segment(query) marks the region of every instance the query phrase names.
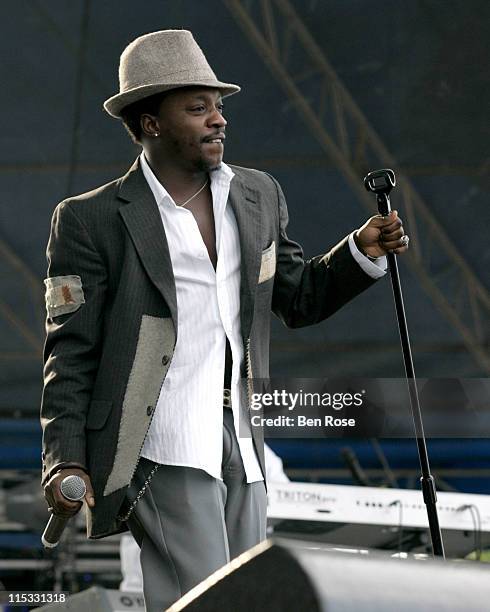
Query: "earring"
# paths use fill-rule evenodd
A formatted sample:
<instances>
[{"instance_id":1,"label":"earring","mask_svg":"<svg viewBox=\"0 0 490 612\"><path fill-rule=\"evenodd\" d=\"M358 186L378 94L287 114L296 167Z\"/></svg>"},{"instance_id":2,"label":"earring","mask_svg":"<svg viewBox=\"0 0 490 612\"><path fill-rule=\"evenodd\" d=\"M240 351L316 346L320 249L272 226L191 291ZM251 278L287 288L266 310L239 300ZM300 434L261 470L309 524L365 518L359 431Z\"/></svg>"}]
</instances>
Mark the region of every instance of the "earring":
<instances>
[{"instance_id":1,"label":"earring","mask_svg":"<svg viewBox=\"0 0 490 612\"><path fill-rule=\"evenodd\" d=\"M158 137L161 135L158 133L154 133L153 135L154 137Z\"/></svg>"}]
</instances>

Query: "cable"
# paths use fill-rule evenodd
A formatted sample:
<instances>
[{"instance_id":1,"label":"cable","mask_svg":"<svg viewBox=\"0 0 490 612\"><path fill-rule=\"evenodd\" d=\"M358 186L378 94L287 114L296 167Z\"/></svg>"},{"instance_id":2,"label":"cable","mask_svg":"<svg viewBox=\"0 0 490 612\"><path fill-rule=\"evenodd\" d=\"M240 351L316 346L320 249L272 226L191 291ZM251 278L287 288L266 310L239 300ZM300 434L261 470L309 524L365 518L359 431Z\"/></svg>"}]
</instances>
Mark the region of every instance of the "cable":
<instances>
[{"instance_id":1,"label":"cable","mask_svg":"<svg viewBox=\"0 0 490 612\"><path fill-rule=\"evenodd\" d=\"M481 515L478 507L474 504L466 504L457 508L457 511L462 511L469 510L471 515L473 526L474 541L475 553L475 557L477 561L481 561L482 551L482 528Z\"/></svg>"},{"instance_id":2,"label":"cable","mask_svg":"<svg viewBox=\"0 0 490 612\"><path fill-rule=\"evenodd\" d=\"M477 536L476 541L477 545L475 553L477 561L481 561L482 551L482 530L481 526L482 524L481 519L481 515L479 509L475 504L471 504L471 511L475 513L476 517L477 531Z\"/></svg>"},{"instance_id":3,"label":"cable","mask_svg":"<svg viewBox=\"0 0 490 612\"><path fill-rule=\"evenodd\" d=\"M371 438L371 443L380 462L387 479L391 487L398 488L399 486L395 476L389 464L385 454L377 438Z\"/></svg>"}]
</instances>

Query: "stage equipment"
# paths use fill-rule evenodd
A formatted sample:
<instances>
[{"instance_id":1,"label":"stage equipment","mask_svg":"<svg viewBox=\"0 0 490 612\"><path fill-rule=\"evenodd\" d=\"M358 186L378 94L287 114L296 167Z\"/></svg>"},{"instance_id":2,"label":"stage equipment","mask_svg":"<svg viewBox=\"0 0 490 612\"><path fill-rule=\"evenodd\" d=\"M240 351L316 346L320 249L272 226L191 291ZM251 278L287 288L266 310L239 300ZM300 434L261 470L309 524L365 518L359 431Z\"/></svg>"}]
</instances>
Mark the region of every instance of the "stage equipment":
<instances>
[{"instance_id":1,"label":"stage equipment","mask_svg":"<svg viewBox=\"0 0 490 612\"><path fill-rule=\"evenodd\" d=\"M384 549L394 552L429 553L431 549L428 531L426 510L418 490L290 482L290 483L268 483L268 524L274 535L338 545ZM438 508L448 556L461 559L473 551L490 547L490 496L462 493L438 492Z\"/></svg>"},{"instance_id":2,"label":"stage equipment","mask_svg":"<svg viewBox=\"0 0 490 612\"><path fill-rule=\"evenodd\" d=\"M236 612L249 612L253 610L266 610L270 612L289 612L293 610L304 610L310 612L408 612L479 612L487 607L490 594L490 585L487 568L470 562L453 562L427 558L423 560L392 558L378 552L334 549L316 544L279 539L263 542L216 572L169 608L167 612L214 612L225 610Z\"/></svg>"},{"instance_id":3,"label":"stage equipment","mask_svg":"<svg viewBox=\"0 0 490 612\"><path fill-rule=\"evenodd\" d=\"M38 477L4 490L4 502L5 506L4 511L7 520L13 523L18 523L35 532L42 533L50 516L47 507L42 488L40 486Z\"/></svg>"},{"instance_id":4,"label":"stage equipment","mask_svg":"<svg viewBox=\"0 0 490 612\"><path fill-rule=\"evenodd\" d=\"M437 497L434 479L430 472L429 461L417 388L406 319L396 255L388 251L387 256L395 304L410 399L410 404L414 423L415 433L422 475L420 479L424 501L426 505L432 543L433 553L444 558L444 548L437 511ZM396 184L395 172L390 169L382 169L368 173L364 180L365 189L375 193L379 212L383 216L387 216L391 211L389 194Z\"/></svg>"},{"instance_id":5,"label":"stage equipment","mask_svg":"<svg viewBox=\"0 0 490 612\"><path fill-rule=\"evenodd\" d=\"M343 459L352 475L353 479L355 483L361 486L371 486L372 484L361 466L357 456L354 450L350 447L346 447L341 449L340 453Z\"/></svg>"},{"instance_id":6,"label":"stage equipment","mask_svg":"<svg viewBox=\"0 0 490 612\"><path fill-rule=\"evenodd\" d=\"M46 548L53 548L57 546L67 523L70 519L52 514L45 529L41 539L43 544ZM61 493L67 500L74 501L81 501L84 497L86 493L86 488L84 480L80 477L75 475L71 475L64 478L61 483L60 488Z\"/></svg>"}]
</instances>

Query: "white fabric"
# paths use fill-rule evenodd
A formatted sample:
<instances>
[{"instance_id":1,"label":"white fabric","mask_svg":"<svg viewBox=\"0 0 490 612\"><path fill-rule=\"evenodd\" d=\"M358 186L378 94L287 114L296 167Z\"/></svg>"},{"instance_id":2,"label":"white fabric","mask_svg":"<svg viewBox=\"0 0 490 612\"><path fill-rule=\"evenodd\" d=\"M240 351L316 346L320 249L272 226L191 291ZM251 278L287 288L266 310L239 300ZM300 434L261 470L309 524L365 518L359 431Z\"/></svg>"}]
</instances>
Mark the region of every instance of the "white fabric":
<instances>
[{"instance_id":1,"label":"white fabric","mask_svg":"<svg viewBox=\"0 0 490 612\"><path fill-rule=\"evenodd\" d=\"M264 449L266 473L266 479L268 483L283 483L290 482L290 480L284 471L283 466L283 460L266 444L264 444Z\"/></svg>"},{"instance_id":2,"label":"white fabric","mask_svg":"<svg viewBox=\"0 0 490 612\"><path fill-rule=\"evenodd\" d=\"M231 180L234 175L231 169L223 163L220 169L210 173L216 236L217 266L216 272L210 260L196 221L191 211L177 206L169 194L155 176L142 153L140 159L143 173L155 197L165 230L175 279L178 315L177 341L172 361L162 388L153 419L141 453L144 457L161 464L185 466L202 469L215 478L221 479L223 411L223 389L226 336L230 342L233 362L232 377L232 400L235 428L238 433L239 382L240 378L239 364L243 361L243 348L240 323L240 247L238 229L232 209L227 204ZM251 438L237 437L248 483L263 479Z\"/></svg>"},{"instance_id":3,"label":"white fabric","mask_svg":"<svg viewBox=\"0 0 490 612\"><path fill-rule=\"evenodd\" d=\"M387 260L386 256L382 256L372 261L370 260L358 250L354 240L354 231L349 236L349 246L351 254L366 274L376 279L380 278L386 274L387 264Z\"/></svg>"},{"instance_id":4,"label":"white fabric","mask_svg":"<svg viewBox=\"0 0 490 612\"><path fill-rule=\"evenodd\" d=\"M136 541L131 534L122 534L120 541L120 552L121 572L123 579L119 586L119 590L127 592L136 592L143 593L143 579L140 561L140 549Z\"/></svg>"}]
</instances>

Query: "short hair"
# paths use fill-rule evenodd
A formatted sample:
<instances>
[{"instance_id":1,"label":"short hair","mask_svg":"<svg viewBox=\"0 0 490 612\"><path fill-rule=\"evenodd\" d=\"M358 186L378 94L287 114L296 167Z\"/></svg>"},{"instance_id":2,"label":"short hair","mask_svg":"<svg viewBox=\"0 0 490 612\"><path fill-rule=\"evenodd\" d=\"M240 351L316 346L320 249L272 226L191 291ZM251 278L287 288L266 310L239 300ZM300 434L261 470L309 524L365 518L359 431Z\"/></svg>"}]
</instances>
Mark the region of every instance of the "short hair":
<instances>
[{"instance_id":1,"label":"short hair","mask_svg":"<svg viewBox=\"0 0 490 612\"><path fill-rule=\"evenodd\" d=\"M135 143L141 144L142 129L140 119L142 114L157 115L163 98L166 96L167 92L161 92L145 98L123 108L120 112L121 118L126 129Z\"/></svg>"}]
</instances>

